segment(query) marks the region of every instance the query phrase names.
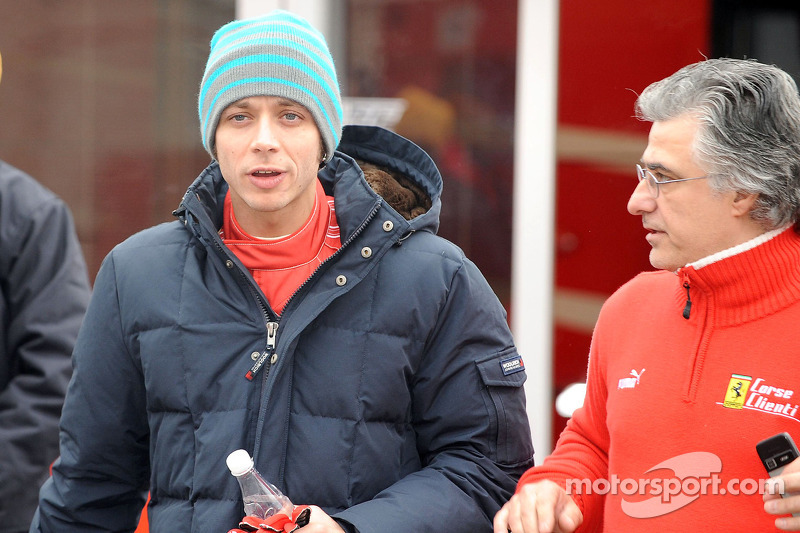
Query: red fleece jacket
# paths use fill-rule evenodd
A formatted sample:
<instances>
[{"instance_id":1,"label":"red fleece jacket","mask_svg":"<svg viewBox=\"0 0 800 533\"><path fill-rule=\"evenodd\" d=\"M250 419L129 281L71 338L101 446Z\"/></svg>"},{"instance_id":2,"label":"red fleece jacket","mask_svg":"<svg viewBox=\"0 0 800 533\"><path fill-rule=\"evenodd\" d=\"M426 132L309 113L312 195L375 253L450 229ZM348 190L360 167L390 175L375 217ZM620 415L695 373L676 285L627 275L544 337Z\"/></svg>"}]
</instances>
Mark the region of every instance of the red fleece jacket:
<instances>
[{"instance_id":1,"label":"red fleece jacket","mask_svg":"<svg viewBox=\"0 0 800 533\"><path fill-rule=\"evenodd\" d=\"M774 531L774 517L765 513L758 482L768 478L754 449L757 441L786 430L800 442L800 237L791 229L774 232L671 273L665 271L641 273L609 298L600 313L591 345L585 403L569 421L552 455L522 476L518 486L547 478L563 482L585 514L581 531ZM684 318L688 295L691 301L688 318Z\"/></svg>"}]
</instances>

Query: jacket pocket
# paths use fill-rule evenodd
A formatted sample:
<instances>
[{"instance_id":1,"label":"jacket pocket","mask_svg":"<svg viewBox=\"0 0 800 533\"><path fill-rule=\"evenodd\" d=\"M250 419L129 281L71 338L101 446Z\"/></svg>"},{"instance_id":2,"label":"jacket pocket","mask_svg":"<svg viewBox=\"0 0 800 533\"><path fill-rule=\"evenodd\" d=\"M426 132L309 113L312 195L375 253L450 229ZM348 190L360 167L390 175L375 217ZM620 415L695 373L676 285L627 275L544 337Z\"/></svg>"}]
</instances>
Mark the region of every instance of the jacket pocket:
<instances>
[{"instance_id":1,"label":"jacket pocket","mask_svg":"<svg viewBox=\"0 0 800 533\"><path fill-rule=\"evenodd\" d=\"M525 396L523 385L526 380L526 374L522 357L512 348L475 362L483 383L483 396L490 419L490 435L495 435L493 452L497 454L497 461L507 464L515 464L528 459L532 453L530 442L530 432L525 403Z\"/></svg>"}]
</instances>

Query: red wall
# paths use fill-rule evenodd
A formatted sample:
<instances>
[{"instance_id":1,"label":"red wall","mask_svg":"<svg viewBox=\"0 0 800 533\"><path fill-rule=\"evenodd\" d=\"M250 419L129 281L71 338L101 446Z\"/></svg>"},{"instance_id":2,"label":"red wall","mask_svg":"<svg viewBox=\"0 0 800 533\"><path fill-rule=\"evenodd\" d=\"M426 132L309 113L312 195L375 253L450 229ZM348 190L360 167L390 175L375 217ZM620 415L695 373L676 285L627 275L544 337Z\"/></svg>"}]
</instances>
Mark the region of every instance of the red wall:
<instances>
[{"instance_id":1,"label":"red wall","mask_svg":"<svg viewBox=\"0 0 800 533\"><path fill-rule=\"evenodd\" d=\"M650 83L667 76L684 65L698 61L709 55L711 0L651 0L647 2L624 0L562 0L560 7L558 120L560 127L575 127L605 130L613 134L640 134L644 148L649 125L633 119L633 107L637 94ZM627 213L626 204L636 182L633 169L638 157L620 162L621 168L560 158L557 168L556 243L563 244L556 252L555 289L581 290L605 297L637 273L651 268L647 259L649 247L645 241L640 219ZM556 394L572 382L584 381L591 333L556 323L554 335L554 385ZM566 421L554 413L554 442Z\"/></svg>"},{"instance_id":2,"label":"red wall","mask_svg":"<svg viewBox=\"0 0 800 533\"><path fill-rule=\"evenodd\" d=\"M648 84L670 74L682 66L701 60L709 54L710 0L651 0L644 2L625 0L562 0L560 5L559 82L559 122L633 132L646 132L647 128L630 119L636 94Z\"/></svg>"}]
</instances>

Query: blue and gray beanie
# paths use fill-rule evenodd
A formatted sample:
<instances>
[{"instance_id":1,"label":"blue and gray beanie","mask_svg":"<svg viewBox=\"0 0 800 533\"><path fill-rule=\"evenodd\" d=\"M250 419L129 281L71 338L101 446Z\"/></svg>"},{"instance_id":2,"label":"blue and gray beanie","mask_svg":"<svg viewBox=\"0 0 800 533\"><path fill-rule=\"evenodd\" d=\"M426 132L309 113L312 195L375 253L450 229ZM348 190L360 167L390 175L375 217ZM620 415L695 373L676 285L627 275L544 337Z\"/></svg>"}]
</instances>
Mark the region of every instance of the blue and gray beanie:
<instances>
[{"instance_id":1,"label":"blue and gray beanie","mask_svg":"<svg viewBox=\"0 0 800 533\"><path fill-rule=\"evenodd\" d=\"M264 16L231 22L218 29L210 43L210 53L201 84L198 102L201 133L205 149L214 157L215 133L221 113L229 105L243 98L254 96L278 96L290 99L304 106L311 112L322 138L326 161L331 159L342 134L342 111L340 94L334 63L323 36L305 20L287 11L278 10Z\"/></svg>"}]
</instances>

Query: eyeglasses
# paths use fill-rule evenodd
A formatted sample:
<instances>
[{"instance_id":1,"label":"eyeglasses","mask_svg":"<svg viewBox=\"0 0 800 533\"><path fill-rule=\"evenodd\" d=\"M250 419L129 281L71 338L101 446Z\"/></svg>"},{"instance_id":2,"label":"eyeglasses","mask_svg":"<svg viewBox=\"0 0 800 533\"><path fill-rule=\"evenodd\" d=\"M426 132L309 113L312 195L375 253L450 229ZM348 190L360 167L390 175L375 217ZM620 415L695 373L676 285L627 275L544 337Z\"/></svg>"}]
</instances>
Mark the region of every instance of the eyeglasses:
<instances>
[{"instance_id":1,"label":"eyeglasses","mask_svg":"<svg viewBox=\"0 0 800 533\"><path fill-rule=\"evenodd\" d=\"M661 181L657 180L653 173L645 169L636 163L637 175L639 182L645 180L649 191L654 198L657 198L659 194L659 185L668 184L678 182L688 181L707 178L708 175L693 178L673 179Z\"/></svg>"}]
</instances>

